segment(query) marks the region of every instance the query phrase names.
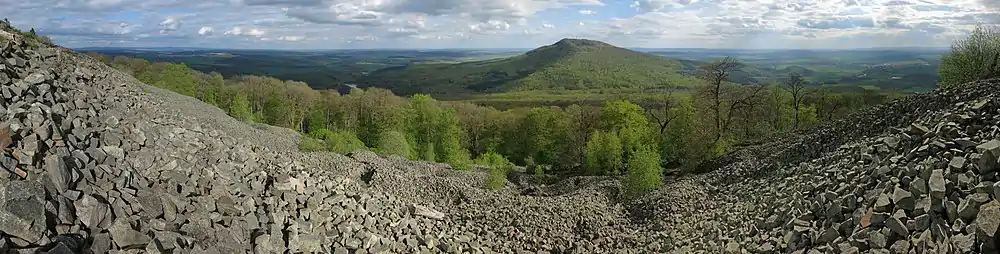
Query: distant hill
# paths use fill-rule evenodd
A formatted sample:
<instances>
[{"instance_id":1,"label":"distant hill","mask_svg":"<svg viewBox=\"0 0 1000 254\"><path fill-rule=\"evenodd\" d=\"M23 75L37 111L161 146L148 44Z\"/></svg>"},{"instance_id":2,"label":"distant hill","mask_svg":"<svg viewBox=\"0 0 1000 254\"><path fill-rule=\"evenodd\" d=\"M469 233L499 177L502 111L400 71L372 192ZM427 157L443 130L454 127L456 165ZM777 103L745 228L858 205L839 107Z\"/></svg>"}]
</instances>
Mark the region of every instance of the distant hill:
<instances>
[{"instance_id":1,"label":"distant hill","mask_svg":"<svg viewBox=\"0 0 1000 254\"><path fill-rule=\"evenodd\" d=\"M691 63L683 63L679 60L630 50L618 47L599 41L579 39L563 39L553 44L541 47L513 57L480 61L447 64L443 63L421 63L382 69L371 73L360 82L364 85L391 89L398 94L428 93L433 94L455 94L528 90L628 88L656 87L668 83L681 86L688 86L698 82L690 73Z\"/></svg>"}]
</instances>

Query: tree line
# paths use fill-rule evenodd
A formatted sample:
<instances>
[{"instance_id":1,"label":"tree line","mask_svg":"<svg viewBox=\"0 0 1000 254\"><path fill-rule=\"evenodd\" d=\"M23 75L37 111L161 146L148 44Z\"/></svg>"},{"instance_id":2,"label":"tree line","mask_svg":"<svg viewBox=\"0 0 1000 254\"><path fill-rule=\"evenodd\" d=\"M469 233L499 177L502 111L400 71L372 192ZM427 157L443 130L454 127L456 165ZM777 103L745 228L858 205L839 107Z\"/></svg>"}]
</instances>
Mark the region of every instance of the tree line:
<instances>
[{"instance_id":1,"label":"tree line","mask_svg":"<svg viewBox=\"0 0 1000 254\"><path fill-rule=\"evenodd\" d=\"M344 95L332 90L315 90L301 82L249 75L226 78L217 73L198 72L180 63L153 62L122 56L110 57L90 52L93 57L131 74L142 82L194 97L225 110L234 118L289 128L304 133L301 148L308 151L323 150L346 153L361 149L371 150L383 155L396 155L416 160L448 163L459 169L468 169L474 164L492 166L499 156L506 163L523 165L535 173L586 175L624 175L637 194L659 186L662 168L685 169L747 143L758 142L782 133L837 118L857 109L884 101L888 97L875 93L830 92L808 84L801 76L792 74L785 82L765 86L733 84L725 81L740 63L729 57L702 66L698 76L705 84L695 89L668 88L651 99L610 101L598 106L583 105L523 107L501 110L460 101L439 101L421 93L406 99L381 88L355 89Z\"/></svg>"}]
</instances>

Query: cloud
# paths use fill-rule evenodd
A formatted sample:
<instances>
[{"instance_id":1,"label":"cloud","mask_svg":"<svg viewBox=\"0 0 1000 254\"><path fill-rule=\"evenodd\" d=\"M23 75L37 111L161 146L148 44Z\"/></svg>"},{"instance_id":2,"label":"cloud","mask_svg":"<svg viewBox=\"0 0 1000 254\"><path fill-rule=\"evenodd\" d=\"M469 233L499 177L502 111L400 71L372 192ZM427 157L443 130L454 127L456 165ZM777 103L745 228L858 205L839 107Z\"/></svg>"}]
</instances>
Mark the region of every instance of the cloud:
<instances>
[{"instance_id":1,"label":"cloud","mask_svg":"<svg viewBox=\"0 0 1000 254\"><path fill-rule=\"evenodd\" d=\"M698 0L636 0L629 6L637 10L645 12L650 12L662 10L672 8L681 8L687 5L693 4L698 2Z\"/></svg>"},{"instance_id":2,"label":"cloud","mask_svg":"<svg viewBox=\"0 0 1000 254\"><path fill-rule=\"evenodd\" d=\"M212 27L206 26L204 26L200 28L198 32L199 35L208 36L213 35L214 31Z\"/></svg>"},{"instance_id":3,"label":"cloud","mask_svg":"<svg viewBox=\"0 0 1000 254\"><path fill-rule=\"evenodd\" d=\"M245 36L260 37L265 36L266 32L260 29L256 28L245 29L241 27L237 26L233 27L229 30L224 33L225 35L238 36Z\"/></svg>"},{"instance_id":4,"label":"cloud","mask_svg":"<svg viewBox=\"0 0 1000 254\"><path fill-rule=\"evenodd\" d=\"M944 46L967 33L977 24L1000 24L1000 1L992 0L682 0L291 0L44 0L26 1L0 0L0 15L7 17L18 27L32 27L69 47L95 45L142 46L159 45L173 46L310 48L407 47L535 47L569 37L604 40L620 46L665 47L821 47L886 46L912 44ZM619 8L634 8L636 12L623 11Z\"/></svg>"},{"instance_id":5,"label":"cloud","mask_svg":"<svg viewBox=\"0 0 1000 254\"><path fill-rule=\"evenodd\" d=\"M505 21L499 20L488 20L490 21L480 23L472 24L468 26L470 32L477 34L494 34L498 32L505 31L510 29L511 25Z\"/></svg>"},{"instance_id":6,"label":"cloud","mask_svg":"<svg viewBox=\"0 0 1000 254\"><path fill-rule=\"evenodd\" d=\"M178 18L172 17L168 17L159 23L160 28L160 33L163 34L169 33L169 32L178 30L181 27L182 23Z\"/></svg>"},{"instance_id":7,"label":"cloud","mask_svg":"<svg viewBox=\"0 0 1000 254\"><path fill-rule=\"evenodd\" d=\"M305 37L303 36L282 36L278 37L278 40L287 41L300 41L305 39Z\"/></svg>"}]
</instances>

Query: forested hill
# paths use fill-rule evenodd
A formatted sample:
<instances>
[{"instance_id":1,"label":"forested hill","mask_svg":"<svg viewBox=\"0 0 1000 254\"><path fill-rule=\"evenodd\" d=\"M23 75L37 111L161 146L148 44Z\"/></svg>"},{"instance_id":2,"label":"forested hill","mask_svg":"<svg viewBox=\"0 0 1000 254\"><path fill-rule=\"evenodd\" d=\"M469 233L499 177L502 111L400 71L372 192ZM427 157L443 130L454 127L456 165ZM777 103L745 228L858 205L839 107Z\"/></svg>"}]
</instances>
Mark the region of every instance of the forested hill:
<instances>
[{"instance_id":1,"label":"forested hill","mask_svg":"<svg viewBox=\"0 0 1000 254\"><path fill-rule=\"evenodd\" d=\"M662 86L667 83L683 86L696 84L695 77L683 74L683 64L678 60L629 50L598 41L578 39L562 39L556 43L538 48L521 55L507 58L453 64L441 63L422 63L383 69L372 73L361 82L365 86L387 88L398 94L426 93L431 94L456 94L480 92L531 90L619 88L638 88Z\"/></svg>"}]
</instances>

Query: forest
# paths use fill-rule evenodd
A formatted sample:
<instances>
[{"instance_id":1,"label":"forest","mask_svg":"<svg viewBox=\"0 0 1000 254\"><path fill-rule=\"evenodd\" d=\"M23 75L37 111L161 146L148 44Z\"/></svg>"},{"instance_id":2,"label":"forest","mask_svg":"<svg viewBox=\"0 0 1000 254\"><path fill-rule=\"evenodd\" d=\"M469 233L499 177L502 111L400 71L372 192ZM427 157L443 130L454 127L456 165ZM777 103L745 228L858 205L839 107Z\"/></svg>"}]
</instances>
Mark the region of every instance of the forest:
<instances>
[{"instance_id":1,"label":"forest","mask_svg":"<svg viewBox=\"0 0 1000 254\"><path fill-rule=\"evenodd\" d=\"M358 89L342 94L334 90L314 90L304 83L261 76L238 76L227 79L217 73L201 73L178 63L153 62L122 56L110 57L95 53L89 55L130 74L145 83L194 97L225 110L234 118L289 128L303 133L302 150L347 153L361 149L418 160L447 163L458 169L469 169L474 165L488 166L499 178L516 164L535 174L576 175L624 175L634 183L636 193L654 188L660 183L661 171L680 172L741 146L838 118L853 111L888 100L885 94L828 91L793 73L781 83L765 85L739 85L728 82L729 75L741 65L737 59L725 58L700 66L697 78L702 83L694 89L666 89L635 101L622 100L608 101L601 105L578 105L510 108L502 110L461 101L439 101L424 93L405 98L379 88Z\"/></svg>"}]
</instances>

